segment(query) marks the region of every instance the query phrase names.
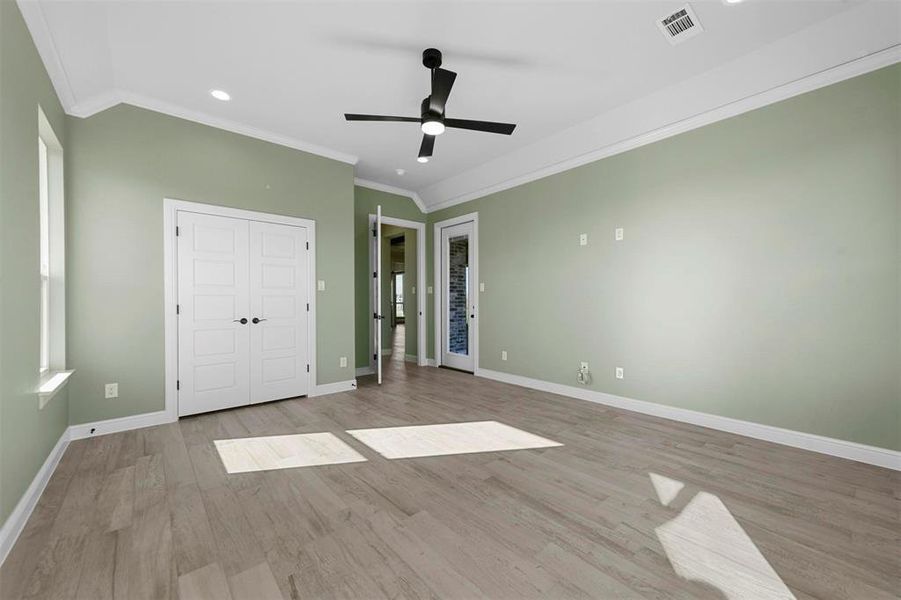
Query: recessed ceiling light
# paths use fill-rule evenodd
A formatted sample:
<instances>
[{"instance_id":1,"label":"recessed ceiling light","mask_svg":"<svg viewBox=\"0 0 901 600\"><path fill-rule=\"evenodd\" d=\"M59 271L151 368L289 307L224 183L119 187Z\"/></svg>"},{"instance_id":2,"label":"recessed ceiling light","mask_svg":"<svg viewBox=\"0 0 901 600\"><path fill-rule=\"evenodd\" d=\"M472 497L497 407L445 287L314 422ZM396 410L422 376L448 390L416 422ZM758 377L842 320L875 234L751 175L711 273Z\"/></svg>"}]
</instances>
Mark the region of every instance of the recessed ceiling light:
<instances>
[{"instance_id":1,"label":"recessed ceiling light","mask_svg":"<svg viewBox=\"0 0 901 600\"><path fill-rule=\"evenodd\" d=\"M222 101L229 101L231 98L230 94L222 90L216 89L212 89L214 90L210 90L210 95L216 99Z\"/></svg>"},{"instance_id":2,"label":"recessed ceiling light","mask_svg":"<svg viewBox=\"0 0 901 600\"><path fill-rule=\"evenodd\" d=\"M396 171L397 175L402 176L405 174L405 170L401 168L397 168Z\"/></svg>"},{"instance_id":3,"label":"recessed ceiling light","mask_svg":"<svg viewBox=\"0 0 901 600\"><path fill-rule=\"evenodd\" d=\"M423 156L421 156L417 158L417 161L420 163L428 163L429 161L429 157Z\"/></svg>"}]
</instances>

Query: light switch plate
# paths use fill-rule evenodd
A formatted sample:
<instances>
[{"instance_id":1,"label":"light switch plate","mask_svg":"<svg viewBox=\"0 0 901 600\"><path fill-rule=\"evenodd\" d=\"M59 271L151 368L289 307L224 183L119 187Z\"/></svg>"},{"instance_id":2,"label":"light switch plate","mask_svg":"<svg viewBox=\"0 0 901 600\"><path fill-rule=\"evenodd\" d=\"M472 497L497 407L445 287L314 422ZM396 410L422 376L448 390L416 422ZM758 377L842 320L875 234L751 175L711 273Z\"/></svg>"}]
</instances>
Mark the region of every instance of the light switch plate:
<instances>
[{"instance_id":1,"label":"light switch plate","mask_svg":"<svg viewBox=\"0 0 901 600\"><path fill-rule=\"evenodd\" d=\"M588 242L588 237L587 233L581 233L579 239L580 246L587 246Z\"/></svg>"},{"instance_id":2,"label":"light switch plate","mask_svg":"<svg viewBox=\"0 0 901 600\"><path fill-rule=\"evenodd\" d=\"M109 383L105 385L105 399L115 398L119 397L118 396L118 383Z\"/></svg>"},{"instance_id":3,"label":"light switch plate","mask_svg":"<svg viewBox=\"0 0 901 600\"><path fill-rule=\"evenodd\" d=\"M318 280L317 283L317 291L325 291L326 289L326 284L325 280Z\"/></svg>"},{"instance_id":4,"label":"light switch plate","mask_svg":"<svg viewBox=\"0 0 901 600\"><path fill-rule=\"evenodd\" d=\"M508 357L507 355L507 351L506 350L502 350L501 353L501 360L506 361Z\"/></svg>"},{"instance_id":5,"label":"light switch plate","mask_svg":"<svg viewBox=\"0 0 901 600\"><path fill-rule=\"evenodd\" d=\"M624 379L624 369L621 367L616 367L615 370L615 377L618 379Z\"/></svg>"},{"instance_id":6,"label":"light switch plate","mask_svg":"<svg viewBox=\"0 0 901 600\"><path fill-rule=\"evenodd\" d=\"M485 290L485 284L484 282L480 282L479 286L479 290L480 292L484 292Z\"/></svg>"},{"instance_id":7,"label":"light switch plate","mask_svg":"<svg viewBox=\"0 0 901 600\"><path fill-rule=\"evenodd\" d=\"M622 228L616 228L615 231L615 241L622 241L624 238L624 229Z\"/></svg>"},{"instance_id":8,"label":"light switch plate","mask_svg":"<svg viewBox=\"0 0 901 600\"><path fill-rule=\"evenodd\" d=\"M340 357L339 360L339 367L344 368L348 367L347 366L347 357Z\"/></svg>"}]
</instances>

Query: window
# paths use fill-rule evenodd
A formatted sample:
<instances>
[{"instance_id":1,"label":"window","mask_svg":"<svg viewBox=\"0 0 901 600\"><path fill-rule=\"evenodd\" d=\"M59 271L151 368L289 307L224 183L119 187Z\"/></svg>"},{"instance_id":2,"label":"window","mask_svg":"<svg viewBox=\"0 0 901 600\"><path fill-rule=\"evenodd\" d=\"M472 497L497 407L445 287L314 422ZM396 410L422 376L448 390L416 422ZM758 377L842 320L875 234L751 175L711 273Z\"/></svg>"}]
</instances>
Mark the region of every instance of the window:
<instances>
[{"instance_id":1,"label":"window","mask_svg":"<svg viewBox=\"0 0 901 600\"><path fill-rule=\"evenodd\" d=\"M39 269L40 279L40 373L48 373L50 365L50 257L49 180L48 147L40 136L38 140L39 160L39 187L40 263Z\"/></svg>"},{"instance_id":2,"label":"window","mask_svg":"<svg viewBox=\"0 0 901 600\"><path fill-rule=\"evenodd\" d=\"M35 266L40 282L40 329L38 366L40 371L37 389L40 409L65 385L72 371L66 371L65 348L65 236L63 185L63 148L40 107L38 113L38 137L37 141L39 240L38 262Z\"/></svg>"}]
</instances>

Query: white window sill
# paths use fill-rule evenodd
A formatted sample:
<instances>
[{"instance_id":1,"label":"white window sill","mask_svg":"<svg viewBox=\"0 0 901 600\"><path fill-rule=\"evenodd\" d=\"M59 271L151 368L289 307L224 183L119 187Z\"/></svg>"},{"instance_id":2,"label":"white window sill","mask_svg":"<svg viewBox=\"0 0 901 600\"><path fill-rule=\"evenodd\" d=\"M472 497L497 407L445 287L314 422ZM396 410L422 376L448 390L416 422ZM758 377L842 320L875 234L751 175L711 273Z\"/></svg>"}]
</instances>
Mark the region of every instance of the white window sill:
<instances>
[{"instance_id":1,"label":"white window sill","mask_svg":"<svg viewBox=\"0 0 901 600\"><path fill-rule=\"evenodd\" d=\"M47 372L42 375L38 390L39 410L43 409L55 395L65 387L70 377L74 372L74 370L67 371Z\"/></svg>"}]
</instances>

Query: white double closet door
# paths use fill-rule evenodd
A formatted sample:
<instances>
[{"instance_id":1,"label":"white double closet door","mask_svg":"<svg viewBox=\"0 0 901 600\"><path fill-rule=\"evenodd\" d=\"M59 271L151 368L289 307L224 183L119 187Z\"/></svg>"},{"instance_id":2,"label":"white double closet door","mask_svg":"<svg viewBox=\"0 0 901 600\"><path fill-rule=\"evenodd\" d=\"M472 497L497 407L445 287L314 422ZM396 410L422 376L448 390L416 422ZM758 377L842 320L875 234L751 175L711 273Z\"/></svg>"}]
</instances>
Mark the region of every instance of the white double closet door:
<instances>
[{"instance_id":1,"label":"white double closet door","mask_svg":"<svg viewBox=\"0 0 901 600\"><path fill-rule=\"evenodd\" d=\"M306 227L179 211L177 216L178 322L178 412L180 416L305 395L310 389L309 352L310 252Z\"/></svg>"}]
</instances>

